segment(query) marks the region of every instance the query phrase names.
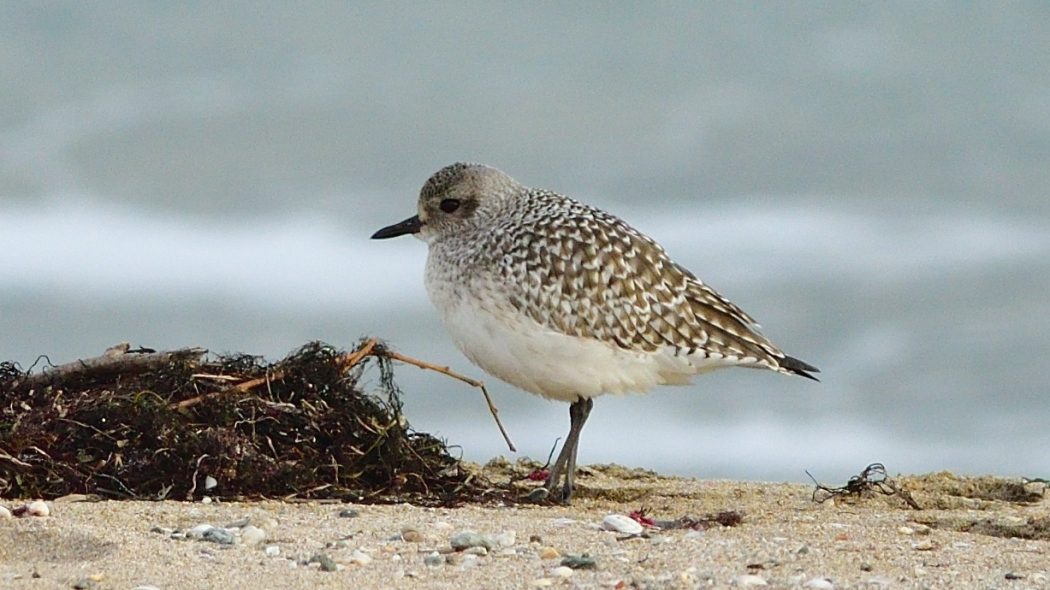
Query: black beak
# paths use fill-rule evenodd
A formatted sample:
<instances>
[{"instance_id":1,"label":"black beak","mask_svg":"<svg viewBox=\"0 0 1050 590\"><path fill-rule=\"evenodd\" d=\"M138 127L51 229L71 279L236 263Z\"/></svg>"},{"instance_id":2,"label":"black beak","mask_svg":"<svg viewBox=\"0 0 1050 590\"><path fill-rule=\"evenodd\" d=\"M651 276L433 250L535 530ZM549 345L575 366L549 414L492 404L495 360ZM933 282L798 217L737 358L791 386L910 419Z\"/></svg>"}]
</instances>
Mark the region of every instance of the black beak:
<instances>
[{"instance_id":1,"label":"black beak","mask_svg":"<svg viewBox=\"0 0 1050 590\"><path fill-rule=\"evenodd\" d=\"M420 231L422 223L417 215L393 225L380 229L371 236L372 239L386 239L400 236L408 234L414 234Z\"/></svg>"}]
</instances>

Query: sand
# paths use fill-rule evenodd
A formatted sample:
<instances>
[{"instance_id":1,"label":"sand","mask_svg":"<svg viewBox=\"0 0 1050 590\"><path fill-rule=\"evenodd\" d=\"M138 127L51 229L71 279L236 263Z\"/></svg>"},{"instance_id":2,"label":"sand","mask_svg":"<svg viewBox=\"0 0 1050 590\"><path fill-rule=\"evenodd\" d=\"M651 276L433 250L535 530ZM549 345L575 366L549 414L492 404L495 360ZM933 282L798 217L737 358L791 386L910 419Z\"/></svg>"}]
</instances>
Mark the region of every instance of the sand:
<instances>
[{"instance_id":1,"label":"sand","mask_svg":"<svg viewBox=\"0 0 1050 590\"><path fill-rule=\"evenodd\" d=\"M1018 481L993 478L956 478L947 473L897 479L924 509L915 511L897 496L843 497L820 503L812 501L813 485L695 480L663 477L614 467L595 467L579 478L580 496L571 506L467 506L456 508L270 501L209 503L117 501L52 503L49 517L0 518L0 588L70 588L79 583L101 589L152 586L162 590L188 588L610 588L783 587L838 588L1050 588L1050 501L1041 499L1042 485L1032 484L1037 495L1024 497L999 492L1022 489ZM744 518L738 526L656 530L634 537L599 528L605 515L630 513L642 507L657 521L736 510ZM171 529L187 530L203 523L224 527L248 522L265 530L268 538L259 546L223 545L201 540L172 538ZM451 551L450 536L469 529L504 541L485 556ZM563 557L586 554L596 561L595 569L560 568ZM304 563L319 552L329 555L338 567L335 572ZM14 509L25 502L4 499L0 504ZM341 517L340 510L355 508L359 517ZM263 547L278 546L280 555L268 555Z\"/></svg>"}]
</instances>

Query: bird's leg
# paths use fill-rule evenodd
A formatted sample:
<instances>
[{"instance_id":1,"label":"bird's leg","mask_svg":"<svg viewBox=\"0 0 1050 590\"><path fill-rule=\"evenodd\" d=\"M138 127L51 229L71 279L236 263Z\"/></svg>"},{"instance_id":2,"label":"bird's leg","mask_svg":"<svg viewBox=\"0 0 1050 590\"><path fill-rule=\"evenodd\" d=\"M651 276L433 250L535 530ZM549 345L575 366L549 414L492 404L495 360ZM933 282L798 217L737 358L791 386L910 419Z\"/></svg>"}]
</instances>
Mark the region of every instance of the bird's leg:
<instances>
[{"instance_id":1,"label":"bird's leg","mask_svg":"<svg viewBox=\"0 0 1050 590\"><path fill-rule=\"evenodd\" d=\"M593 398L582 398L570 405L570 431L557 460L549 475L544 487L549 493L553 491L564 472L564 483L560 500L566 503L570 501L574 491L574 484L578 443L582 429L593 406Z\"/></svg>"}]
</instances>

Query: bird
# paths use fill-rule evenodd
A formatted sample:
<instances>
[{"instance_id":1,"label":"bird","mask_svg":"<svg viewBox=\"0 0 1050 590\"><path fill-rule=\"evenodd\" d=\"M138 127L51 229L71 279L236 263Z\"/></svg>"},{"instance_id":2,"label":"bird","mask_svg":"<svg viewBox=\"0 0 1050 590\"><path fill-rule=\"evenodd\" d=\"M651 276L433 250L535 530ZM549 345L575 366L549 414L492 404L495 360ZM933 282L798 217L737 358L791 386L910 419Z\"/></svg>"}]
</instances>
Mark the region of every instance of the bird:
<instances>
[{"instance_id":1,"label":"bird","mask_svg":"<svg viewBox=\"0 0 1050 590\"><path fill-rule=\"evenodd\" d=\"M659 385L687 385L693 376L726 367L758 368L817 380L818 368L786 354L769 341L753 318L672 259L660 244L614 215L552 191L526 187L498 169L477 163L454 163L432 174L420 190L416 215L374 232L373 240L412 234L429 245L424 275L426 291L454 344L470 361L489 374L526 392L570 404L570 430L543 485L528 496L533 500L569 503L574 493L578 442L596 397L605 394L644 393Z\"/></svg>"}]
</instances>

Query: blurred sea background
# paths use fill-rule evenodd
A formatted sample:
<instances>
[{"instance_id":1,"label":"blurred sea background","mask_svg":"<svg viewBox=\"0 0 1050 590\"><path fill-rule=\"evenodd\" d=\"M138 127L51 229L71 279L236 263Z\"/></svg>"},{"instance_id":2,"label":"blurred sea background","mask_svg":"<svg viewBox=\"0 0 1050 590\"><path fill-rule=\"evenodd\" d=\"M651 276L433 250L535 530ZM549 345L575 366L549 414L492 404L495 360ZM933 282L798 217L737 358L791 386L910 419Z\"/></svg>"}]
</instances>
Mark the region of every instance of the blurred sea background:
<instances>
[{"instance_id":1,"label":"blurred sea background","mask_svg":"<svg viewBox=\"0 0 1050 590\"><path fill-rule=\"evenodd\" d=\"M823 481L839 482L878 460L894 473L937 471L1047 477L1050 466L1050 7L1043 3L569 3L121 2L0 3L0 358L29 366L45 353L53 364L94 356L119 341L161 349L189 346L278 357L315 338L349 348L363 335L378 335L402 353L485 378L454 348L426 298L422 276L427 247L416 240L369 241L372 231L413 214L419 188L432 172L461 159L496 165L527 185L551 189L607 209L662 242L674 258L752 314L784 350L821 368L822 384L756 371L726 370L644 396L599 398L581 442L580 463L616 462L684 476L804 481L806 468ZM444 377L405 366L396 373L410 424L461 447L464 458L481 461L507 452L478 391ZM542 460L568 428L567 405L544 401L487 378L503 419L521 453Z\"/></svg>"}]
</instances>

